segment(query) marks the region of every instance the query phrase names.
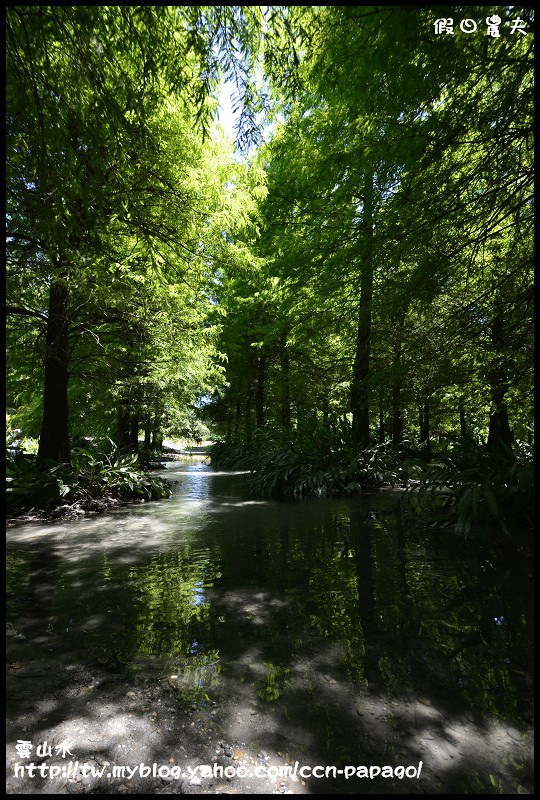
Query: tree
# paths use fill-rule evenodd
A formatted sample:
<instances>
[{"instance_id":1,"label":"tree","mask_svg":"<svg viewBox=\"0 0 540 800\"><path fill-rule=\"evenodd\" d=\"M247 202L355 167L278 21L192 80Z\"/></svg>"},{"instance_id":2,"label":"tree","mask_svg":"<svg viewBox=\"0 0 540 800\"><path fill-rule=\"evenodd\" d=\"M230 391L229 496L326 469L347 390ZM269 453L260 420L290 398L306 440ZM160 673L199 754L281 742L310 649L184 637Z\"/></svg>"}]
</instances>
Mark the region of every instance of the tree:
<instances>
[{"instance_id":1,"label":"tree","mask_svg":"<svg viewBox=\"0 0 540 800\"><path fill-rule=\"evenodd\" d=\"M529 35L492 41L459 33L452 38L433 36L430 16L422 9L339 7L302 10L305 33L298 72L303 91L294 97L281 93L285 124L277 127L262 159L269 176L269 196L264 202L264 222L259 245L289 290L306 291L308 308L317 315L327 306L332 333L355 318L356 338L343 337L344 350L333 356L350 364L350 408L354 441L365 446L373 435L370 419L377 403L380 416L386 389L390 390L395 444L403 436L403 381L413 383L416 389L405 396L418 424L417 436L428 444L434 397L461 383L460 408L483 402L489 421L489 449L502 452L511 441L507 397L518 382L523 394L529 376L531 228L531 44ZM521 347L519 368L512 365L508 325L501 325L501 310L522 309L513 348ZM465 345L472 355L466 362L469 382L460 381L453 367ZM527 9L511 9L527 20L532 19ZM445 420L457 419L458 409L447 410ZM448 364L448 345L455 359ZM499 10L506 22L509 10Z\"/></svg>"},{"instance_id":2,"label":"tree","mask_svg":"<svg viewBox=\"0 0 540 800\"><path fill-rule=\"evenodd\" d=\"M219 79L213 45L227 27L227 21L187 7L106 7L12 7L8 13L8 246L8 287L11 297L7 310L11 315L45 322L43 357L43 407L39 456L69 462L68 382L72 357L84 371L89 355L76 337L95 337L107 325L109 338L134 350L126 330L138 327L122 304L139 284L155 294L159 282L186 282L186 272L201 262L209 216L215 197L200 197L195 173L214 104L210 96ZM244 17L230 11L240 32ZM191 131L193 120L200 125L198 134Z\"/></svg>"}]
</instances>

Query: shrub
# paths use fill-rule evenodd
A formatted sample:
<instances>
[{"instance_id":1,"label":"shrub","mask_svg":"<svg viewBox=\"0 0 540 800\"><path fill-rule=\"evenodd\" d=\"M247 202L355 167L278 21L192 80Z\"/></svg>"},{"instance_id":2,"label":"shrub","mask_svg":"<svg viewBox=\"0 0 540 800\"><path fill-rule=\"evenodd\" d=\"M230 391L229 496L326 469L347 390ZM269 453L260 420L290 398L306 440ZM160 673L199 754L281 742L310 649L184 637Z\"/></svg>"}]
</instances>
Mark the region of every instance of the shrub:
<instances>
[{"instance_id":1,"label":"shrub","mask_svg":"<svg viewBox=\"0 0 540 800\"><path fill-rule=\"evenodd\" d=\"M170 491L166 482L161 478L149 475L140 468L136 454L119 454L114 445L110 454L103 453L95 454L82 448L77 448L73 450L72 456L75 475L75 488L77 496L91 498L98 497L107 492L122 499L127 499L131 497L139 497L147 499L156 499L169 496Z\"/></svg>"},{"instance_id":2,"label":"shrub","mask_svg":"<svg viewBox=\"0 0 540 800\"><path fill-rule=\"evenodd\" d=\"M69 467L55 462L43 461L41 470L37 469L35 456L20 453L15 455L8 455L6 469L6 502L8 511L30 507L45 507L54 503L67 496L71 492L72 475Z\"/></svg>"},{"instance_id":3,"label":"shrub","mask_svg":"<svg viewBox=\"0 0 540 800\"><path fill-rule=\"evenodd\" d=\"M34 456L26 454L7 455L7 506L10 511L33 507L44 508L55 504L63 499L67 501L96 499L105 496L126 500L138 498L157 499L170 496L168 483L159 477L149 475L139 468L136 456L119 454L112 442L109 452L94 452L81 448L74 448L72 455L72 466L42 459L38 462Z\"/></svg>"},{"instance_id":4,"label":"shrub","mask_svg":"<svg viewBox=\"0 0 540 800\"><path fill-rule=\"evenodd\" d=\"M448 519L440 524L444 527L450 527L467 537L473 527L494 525L509 536L511 527L517 524L529 524L532 520L533 494L533 470L532 447L519 441L513 450L504 457L488 453L486 449L471 442L455 446L451 453L441 458L421 475L420 486L410 490L417 491L419 497L428 496L435 498L439 505L448 510Z\"/></svg>"},{"instance_id":5,"label":"shrub","mask_svg":"<svg viewBox=\"0 0 540 800\"><path fill-rule=\"evenodd\" d=\"M325 496L357 493L368 487L395 483L407 477L403 451L395 452L388 444L379 444L361 451L352 445L350 425L346 418L335 418L326 423L317 421L301 424L289 433L279 429L266 428L255 432L251 442L241 441L216 442L210 450L211 462L217 466L233 469L248 469L253 473L250 484L253 491L260 494L281 494Z\"/></svg>"}]
</instances>

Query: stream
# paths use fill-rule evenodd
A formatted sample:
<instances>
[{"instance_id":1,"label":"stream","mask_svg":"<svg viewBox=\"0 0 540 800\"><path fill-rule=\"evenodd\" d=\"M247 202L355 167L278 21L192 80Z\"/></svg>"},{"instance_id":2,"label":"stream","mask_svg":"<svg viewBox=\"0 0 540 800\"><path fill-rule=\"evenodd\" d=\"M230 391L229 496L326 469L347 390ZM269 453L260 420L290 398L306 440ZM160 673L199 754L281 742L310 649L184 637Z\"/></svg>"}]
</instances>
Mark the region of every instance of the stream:
<instances>
[{"instance_id":1,"label":"stream","mask_svg":"<svg viewBox=\"0 0 540 800\"><path fill-rule=\"evenodd\" d=\"M163 475L177 481L170 500L126 506L75 521L19 526L8 531L7 577L8 685L8 793L52 793L51 779L14 776L15 763L23 762L15 748L18 741L57 742L69 737L80 763L177 763L270 764L416 766L423 761L420 778L309 777L284 779L172 781L158 778L101 782L60 776L54 786L56 793L428 793L532 793L532 558L526 547L514 545L493 547L421 525L404 512L404 496L390 491L344 499L265 500L248 495L245 474L215 471L199 456L169 463Z\"/></svg>"}]
</instances>

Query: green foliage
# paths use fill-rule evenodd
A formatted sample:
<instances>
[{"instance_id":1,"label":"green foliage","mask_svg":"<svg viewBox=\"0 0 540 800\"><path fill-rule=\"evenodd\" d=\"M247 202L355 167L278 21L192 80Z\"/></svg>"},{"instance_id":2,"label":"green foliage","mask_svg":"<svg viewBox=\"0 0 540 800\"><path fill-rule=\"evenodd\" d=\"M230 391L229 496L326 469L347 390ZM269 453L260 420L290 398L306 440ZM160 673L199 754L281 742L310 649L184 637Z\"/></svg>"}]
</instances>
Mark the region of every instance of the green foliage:
<instances>
[{"instance_id":1,"label":"green foliage","mask_svg":"<svg viewBox=\"0 0 540 800\"><path fill-rule=\"evenodd\" d=\"M136 456L129 454L119 454L113 447L109 453L103 452L99 453L80 448L73 450L73 465L60 464L44 459L39 460L27 454L8 455L7 464L7 505L8 511L47 507L56 504L61 500L68 502L97 499L107 496L125 500L140 499L151 500L170 496L169 486L163 479L149 475L139 468Z\"/></svg>"},{"instance_id":2,"label":"green foliage","mask_svg":"<svg viewBox=\"0 0 540 800\"><path fill-rule=\"evenodd\" d=\"M421 474L419 487L410 487L408 491L416 493L420 500L426 496L432 498L436 504L448 511L448 518L440 525L451 528L467 537L473 528L484 528L495 527L510 535L511 528L520 524L529 526L532 522L533 500L533 467L532 448L524 443L518 443L513 453L508 453L506 458L489 453L486 449L471 442L459 446L430 466Z\"/></svg>"},{"instance_id":3,"label":"green foliage","mask_svg":"<svg viewBox=\"0 0 540 800\"><path fill-rule=\"evenodd\" d=\"M219 43L234 31L241 43L244 62L249 59L250 41L255 41L258 13L249 10L178 7L146 8L19 7L10 9L8 20L8 250L8 402L17 426L34 436L54 425L52 410L61 408L61 436L41 436L42 454L67 461L68 418L81 421L83 432L112 435L125 408L142 423L151 418L153 430L178 428L198 399L219 386L221 371L213 360L216 330L207 322L216 261L229 257L231 247L222 234L244 223L252 207L249 194L257 182L233 157L232 144L211 125L216 108L215 93L220 82L220 59L232 67ZM42 379L51 358L70 381L59 382L70 403L45 402L51 383ZM53 452L59 437L63 444L61 454Z\"/></svg>"},{"instance_id":4,"label":"green foliage","mask_svg":"<svg viewBox=\"0 0 540 800\"><path fill-rule=\"evenodd\" d=\"M22 454L8 456L6 468L6 504L8 512L35 507L43 508L51 505L68 496L72 492L73 472L68 466L50 461L43 462L41 470L37 468L36 460L33 456Z\"/></svg>"},{"instance_id":5,"label":"green foliage","mask_svg":"<svg viewBox=\"0 0 540 800\"><path fill-rule=\"evenodd\" d=\"M326 453L324 440L306 446L309 434L276 442L270 434L267 453L259 453L259 437L252 429L290 423L301 431L304 419L356 411L361 397L364 430L369 417L371 439L389 437L396 446L406 438L422 443L426 461L435 444L473 436L495 448L527 435L531 421L532 349L532 11L501 9L505 27L514 11L527 21L529 31L518 41L507 35L495 41L458 35L443 41L433 34L430 10L418 7L362 9L358 7L328 6L292 12L305 34L297 75L304 91L282 100L282 119L252 161L266 173L266 194L260 201L257 228L242 235L254 257L250 271L226 270L217 292L222 326L219 348L225 355L225 384L209 410L220 433L235 443L228 453L233 462L256 471L260 489L280 490L290 485L307 492L341 491L352 475L363 485L376 471L372 465L354 464L349 444L336 442L337 453ZM497 485L498 464L490 461L493 473L483 488L471 486L461 506L489 507L505 487L505 463ZM353 405L353 387L363 389ZM253 435L252 445L235 444Z\"/></svg>"},{"instance_id":6,"label":"green foliage","mask_svg":"<svg viewBox=\"0 0 540 800\"><path fill-rule=\"evenodd\" d=\"M431 10L421 7L292 6L10 7L7 14L7 161L8 404L12 435L41 436L40 455L68 461L70 434L115 435L125 448L135 449L138 428L158 444L163 435L210 437L202 418L228 441L214 448L214 461L251 470L256 491L302 494L352 493L368 486L400 482L422 468L406 464L405 439L421 443L428 460L434 443L475 437L501 453L511 439L531 436L532 294L532 9L501 6L503 37L433 35ZM463 533L478 519L511 518L499 505L524 495L528 468L477 452L467 463L444 463L422 478L422 492L441 486ZM131 492L141 491L130 463L111 464L79 452L73 468L90 494L116 483ZM258 150L242 158L213 120L221 81L235 83L239 141L244 148L265 138ZM57 469L34 477L33 492L56 497L78 481ZM393 441L360 451L352 446L346 414L352 414L356 442ZM528 31L508 36L508 19L520 14Z\"/></svg>"},{"instance_id":7,"label":"green foliage","mask_svg":"<svg viewBox=\"0 0 540 800\"><path fill-rule=\"evenodd\" d=\"M381 444L361 450L352 445L350 425L346 418L335 418L325 423L315 420L301 424L289 434L278 428L256 431L251 441L217 441L210 449L211 463L221 467L250 470L253 474L250 483L251 489L258 494L283 494L317 496L356 494L367 488L383 485L393 485L407 478L404 448L394 452L389 444Z\"/></svg>"},{"instance_id":8,"label":"green foliage","mask_svg":"<svg viewBox=\"0 0 540 800\"><path fill-rule=\"evenodd\" d=\"M19 441L19 446L22 451L29 454L36 455L38 451L39 441L38 439L30 437L24 437Z\"/></svg>"},{"instance_id":9,"label":"green foliage","mask_svg":"<svg viewBox=\"0 0 540 800\"><path fill-rule=\"evenodd\" d=\"M133 454L120 454L114 449L110 455L103 454L97 456L87 450L80 448L73 451L73 467L76 477L75 491L78 496L90 498L97 497L107 492L111 493L115 496L124 499L135 497L146 499L158 499L169 496L170 492L167 484L163 479L143 473L139 467L137 457Z\"/></svg>"}]
</instances>

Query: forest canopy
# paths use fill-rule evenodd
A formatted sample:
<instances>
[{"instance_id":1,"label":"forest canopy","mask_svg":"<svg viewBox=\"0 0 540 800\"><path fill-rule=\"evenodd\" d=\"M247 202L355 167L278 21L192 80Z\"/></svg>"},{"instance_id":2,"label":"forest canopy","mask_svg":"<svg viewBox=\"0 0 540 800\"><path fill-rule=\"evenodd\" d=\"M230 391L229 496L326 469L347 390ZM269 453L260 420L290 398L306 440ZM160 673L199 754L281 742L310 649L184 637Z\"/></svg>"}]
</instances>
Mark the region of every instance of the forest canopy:
<instances>
[{"instance_id":1,"label":"forest canopy","mask_svg":"<svg viewBox=\"0 0 540 800\"><path fill-rule=\"evenodd\" d=\"M361 480L349 464L375 446L429 457L465 444L476 447L475 465L484 455L514 464L532 443L532 211L533 10L526 6L488 7L355 6L11 6L7 12L7 378L8 444L25 437L39 439L38 457L69 464L74 443L80 437L111 436L124 451L138 451L140 433L147 448L169 435L221 441L214 457L232 465L270 453L271 474L301 469L342 471L341 489ZM235 86L236 142L222 129L217 116L223 83ZM249 466L265 475L261 460Z\"/></svg>"}]
</instances>

